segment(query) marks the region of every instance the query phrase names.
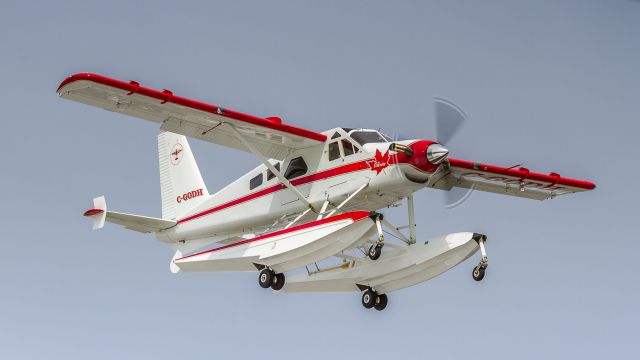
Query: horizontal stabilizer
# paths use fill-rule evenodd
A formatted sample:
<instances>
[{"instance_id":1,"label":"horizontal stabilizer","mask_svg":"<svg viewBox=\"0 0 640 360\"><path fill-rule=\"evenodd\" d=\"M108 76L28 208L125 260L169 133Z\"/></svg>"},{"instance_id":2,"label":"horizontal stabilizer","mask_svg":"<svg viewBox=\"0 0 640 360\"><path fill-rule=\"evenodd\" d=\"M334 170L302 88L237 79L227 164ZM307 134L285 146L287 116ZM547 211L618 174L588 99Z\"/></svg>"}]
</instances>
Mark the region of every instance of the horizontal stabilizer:
<instances>
[{"instance_id":1,"label":"horizontal stabilizer","mask_svg":"<svg viewBox=\"0 0 640 360\"><path fill-rule=\"evenodd\" d=\"M106 221L124 226L126 228L131 230L145 233L156 232L170 228L176 225L177 221L168 220L157 218L137 215L122 213L108 211L106 215Z\"/></svg>"},{"instance_id":2,"label":"horizontal stabilizer","mask_svg":"<svg viewBox=\"0 0 640 360\"><path fill-rule=\"evenodd\" d=\"M94 207L83 214L87 217L92 217L94 221L93 228L94 230L103 228L105 221L121 225L128 229L139 232L145 233L156 232L170 228L176 225L176 221L157 218L123 213L107 211L106 202L104 196L93 199Z\"/></svg>"}]
</instances>

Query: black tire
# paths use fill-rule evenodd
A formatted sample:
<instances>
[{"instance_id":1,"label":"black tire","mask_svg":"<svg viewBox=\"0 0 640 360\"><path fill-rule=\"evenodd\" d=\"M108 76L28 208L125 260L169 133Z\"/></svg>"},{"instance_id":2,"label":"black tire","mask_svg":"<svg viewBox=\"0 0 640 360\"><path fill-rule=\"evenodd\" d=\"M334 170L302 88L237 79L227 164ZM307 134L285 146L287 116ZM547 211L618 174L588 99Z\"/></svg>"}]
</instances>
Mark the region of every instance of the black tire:
<instances>
[{"instance_id":1,"label":"black tire","mask_svg":"<svg viewBox=\"0 0 640 360\"><path fill-rule=\"evenodd\" d=\"M376 297L376 301L374 307L376 310L381 311L385 309L387 305L388 301L388 298L386 294L381 294Z\"/></svg>"},{"instance_id":2,"label":"black tire","mask_svg":"<svg viewBox=\"0 0 640 360\"><path fill-rule=\"evenodd\" d=\"M271 287L273 290L278 291L282 289L284 287L285 283L285 278L284 274L280 273L279 274L275 274L275 275L272 282Z\"/></svg>"},{"instance_id":3,"label":"black tire","mask_svg":"<svg viewBox=\"0 0 640 360\"><path fill-rule=\"evenodd\" d=\"M377 296L373 291L369 289L364 292L362 296L362 304L365 308L369 309L373 307L375 304Z\"/></svg>"},{"instance_id":4,"label":"black tire","mask_svg":"<svg viewBox=\"0 0 640 360\"><path fill-rule=\"evenodd\" d=\"M381 252L382 246L376 245L372 245L369 249L367 256L372 260L376 260L381 256Z\"/></svg>"},{"instance_id":5,"label":"black tire","mask_svg":"<svg viewBox=\"0 0 640 360\"><path fill-rule=\"evenodd\" d=\"M480 281L484 278L485 274L485 268L478 266L477 266L473 269L472 276L475 281Z\"/></svg>"},{"instance_id":6,"label":"black tire","mask_svg":"<svg viewBox=\"0 0 640 360\"><path fill-rule=\"evenodd\" d=\"M260 272L259 277L259 285L263 288L270 288L273 282L274 275L273 271L267 268L265 268Z\"/></svg>"}]
</instances>

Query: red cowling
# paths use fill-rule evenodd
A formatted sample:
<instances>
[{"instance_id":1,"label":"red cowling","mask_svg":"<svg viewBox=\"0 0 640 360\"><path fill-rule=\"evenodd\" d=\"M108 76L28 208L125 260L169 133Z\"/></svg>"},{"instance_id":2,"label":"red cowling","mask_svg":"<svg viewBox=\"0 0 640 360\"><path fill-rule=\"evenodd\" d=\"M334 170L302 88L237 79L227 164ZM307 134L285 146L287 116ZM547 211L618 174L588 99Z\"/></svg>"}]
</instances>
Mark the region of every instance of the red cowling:
<instances>
[{"instance_id":1,"label":"red cowling","mask_svg":"<svg viewBox=\"0 0 640 360\"><path fill-rule=\"evenodd\" d=\"M429 146L438 142L427 140L420 140L408 145L414 151L413 155L409 157L403 153L397 153L397 162L411 165L416 168L424 172L428 173L432 173L436 171L439 165L432 164L427 158L426 151Z\"/></svg>"}]
</instances>

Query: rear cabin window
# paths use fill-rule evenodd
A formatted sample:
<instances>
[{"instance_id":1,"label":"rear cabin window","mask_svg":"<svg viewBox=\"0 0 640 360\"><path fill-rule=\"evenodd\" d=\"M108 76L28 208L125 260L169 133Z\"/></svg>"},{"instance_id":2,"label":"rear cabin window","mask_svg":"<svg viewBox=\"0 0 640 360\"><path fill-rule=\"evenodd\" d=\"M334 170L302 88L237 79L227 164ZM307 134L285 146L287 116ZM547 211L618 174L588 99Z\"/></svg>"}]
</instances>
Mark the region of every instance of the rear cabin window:
<instances>
[{"instance_id":1,"label":"rear cabin window","mask_svg":"<svg viewBox=\"0 0 640 360\"><path fill-rule=\"evenodd\" d=\"M261 185L263 181L263 174L261 173L251 179L250 182L250 190L252 190Z\"/></svg>"},{"instance_id":2,"label":"rear cabin window","mask_svg":"<svg viewBox=\"0 0 640 360\"><path fill-rule=\"evenodd\" d=\"M336 159L340 158L341 154L340 156L339 142L336 141L329 144L329 153L328 151L329 160L332 161Z\"/></svg>"},{"instance_id":3,"label":"rear cabin window","mask_svg":"<svg viewBox=\"0 0 640 360\"><path fill-rule=\"evenodd\" d=\"M276 177L274 173L269 170L267 170L267 182L275 177ZM277 164L273 164L273 165L276 169L276 170L280 171L280 163L275 163Z\"/></svg>"},{"instance_id":4,"label":"rear cabin window","mask_svg":"<svg viewBox=\"0 0 640 360\"><path fill-rule=\"evenodd\" d=\"M296 178L303 175L307 172L308 168L306 163L302 157L298 157L291 160L287 169L284 175L285 178L289 180Z\"/></svg>"}]
</instances>

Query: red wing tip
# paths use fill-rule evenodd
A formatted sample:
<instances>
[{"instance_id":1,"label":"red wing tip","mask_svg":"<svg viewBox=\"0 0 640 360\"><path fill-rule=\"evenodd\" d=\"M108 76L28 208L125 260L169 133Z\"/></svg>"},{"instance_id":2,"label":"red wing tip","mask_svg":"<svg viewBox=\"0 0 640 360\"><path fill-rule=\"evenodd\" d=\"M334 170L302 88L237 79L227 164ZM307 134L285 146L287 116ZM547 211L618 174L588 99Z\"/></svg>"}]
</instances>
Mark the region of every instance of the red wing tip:
<instances>
[{"instance_id":1,"label":"red wing tip","mask_svg":"<svg viewBox=\"0 0 640 360\"><path fill-rule=\"evenodd\" d=\"M56 91L57 92L59 93L62 88L66 85L73 82L80 80L89 80L87 79L98 77L102 77L101 75L90 73L77 73L68 77L61 82Z\"/></svg>"},{"instance_id":2,"label":"red wing tip","mask_svg":"<svg viewBox=\"0 0 640 360\"><path fill-rule=\"evenodd\" d=\"M100 209L91 209L84 212L83 216L92 216L100 214L104 212L104 210Z\"/></svg>"}]
</instances>

